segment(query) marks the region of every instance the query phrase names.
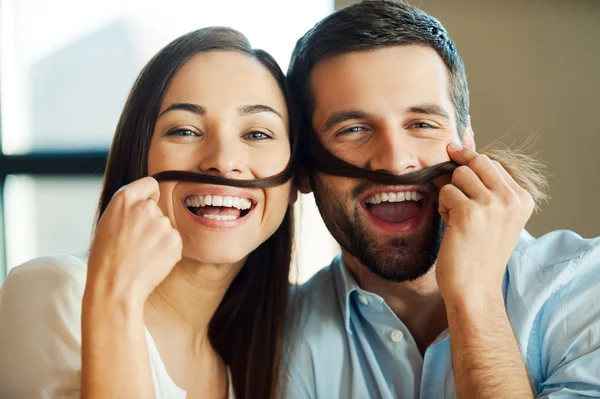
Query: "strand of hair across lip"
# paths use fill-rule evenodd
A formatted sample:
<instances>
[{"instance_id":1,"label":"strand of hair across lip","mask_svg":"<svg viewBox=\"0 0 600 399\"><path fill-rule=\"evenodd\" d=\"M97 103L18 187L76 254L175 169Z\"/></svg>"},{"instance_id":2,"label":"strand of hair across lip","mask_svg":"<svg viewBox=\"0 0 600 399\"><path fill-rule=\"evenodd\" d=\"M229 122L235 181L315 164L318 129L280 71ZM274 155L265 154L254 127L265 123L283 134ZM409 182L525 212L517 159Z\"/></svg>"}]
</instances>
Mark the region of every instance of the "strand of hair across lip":
<instances>
[{"instance_id":1,"label":"strand of hair across lip","mask_svg":"<svg viewBox=\"0 0 600 399\"><path fill-rule=\"evenodd\" d=\"M305 165L310 174L315 172L344 177L367 179L377 183L392 185L424 185L431 184L432 180L438 177L452 173L459 165L451 161L440 163L424 169L400 175L396 175L384 172L370 170L356 166L337 157L326 150L318 140L310 140L312 141L309 145L311 149L310 153L305 156L306 160Z\"/></svg>"},{"instance_id":2,"label":"strand of hair across lip","mask_svg":"<svg viewBox=\"0 0 600 399\"><path fill-rule=\"evenodd\" d=\"M434 178L452 173L458 165L451 161L438 164L431 167L401 175L395 175L383 172L374 171L358 167L335 156L319 145L313 145L311 154L307 156L305 164L309 173L321 173L344 177L367 179L379 183L390 185L429 185ZM186 171L166 171L158 173L152 176L158 181L184 181L196 183L231 186L245 188L267 188L282 185L291 179L293 175L293 163L291 162L284 170L276 175L267 178L251 179L231 179L216 175L203 174Z\"/></svg>"}]
</instances>

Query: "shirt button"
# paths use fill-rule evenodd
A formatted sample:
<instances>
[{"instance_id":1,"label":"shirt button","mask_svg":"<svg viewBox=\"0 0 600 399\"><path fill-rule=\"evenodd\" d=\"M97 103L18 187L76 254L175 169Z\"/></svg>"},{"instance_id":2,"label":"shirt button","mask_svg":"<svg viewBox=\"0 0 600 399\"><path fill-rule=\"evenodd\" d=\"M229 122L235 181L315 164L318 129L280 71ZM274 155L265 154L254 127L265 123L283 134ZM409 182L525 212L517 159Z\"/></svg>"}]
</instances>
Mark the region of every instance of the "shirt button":
<instances>
[{"instance_id":1,"label":"shirt button","mask_svg":"<svg viewBox=\"0 0 600 399\"><path fill-rule=\"evenodd\" d=\"M361 295L358 297L360 302L364 305L368 305L368 301L366 297L362 295Z\"/></svg>"},{"instance_id":2,"label":"shirt button","mask_svg":"<svg viewBox=\"0 0 600 399\"><path fill-rule=\"evenodd\" d=\"M402 331L398 330L394 330L391 334L391 337L392 341L397 343L403 340L403 335Z\"/></svg>"}]
</instances>

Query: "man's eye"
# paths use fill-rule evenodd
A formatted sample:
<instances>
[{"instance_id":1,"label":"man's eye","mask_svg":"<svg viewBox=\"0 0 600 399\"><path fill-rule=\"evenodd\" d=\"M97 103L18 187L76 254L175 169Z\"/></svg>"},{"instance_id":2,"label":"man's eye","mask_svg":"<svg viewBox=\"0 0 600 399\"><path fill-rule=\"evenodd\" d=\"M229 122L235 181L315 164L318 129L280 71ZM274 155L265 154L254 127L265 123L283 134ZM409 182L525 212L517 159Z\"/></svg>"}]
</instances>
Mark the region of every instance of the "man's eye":
<instances>
[{"instance_id":1,"label":"man's eye","mask_svg":"<svg viewBox=\"0 0 600 399\"><path fill-rule=\"evenodd\" d=\"M260 141L265 140L272 139L272 137L265 133L260 131L254 131L246 134L245 137L246 138L253 141Z\"/></svg>"},{"instance_id":2,"label":"man's eye","mask_svg":"<svg viewBox=\"0 0 600 399\"><path fill-rule=\"evenodd\" d=\"M364 127L360 126L354 126L340 131L335 135L337 136L344 135L348 135L358 133L360 133L366 130Z\"/></svg>"},{"instance_id":3,"label":"man's eye","mask_svg":"<svg viewBox=\"0 0 600 399\"><path fill-rule=\"evenodd\" d=\"M428 123L424 122L417 122L413 124L412 123L411 127L419 129L426 129L435 128L434 126Z\"/></svg>"},{"instance_id":4,"label":"man's eye","mask_svg":"<svg viewBox=\"0 0 600 399\"><path fill-rule=\"evenodd\" d=\"M170 136L190 137L199 135L198 133L192 130L188 129L177 129L172 131L171 131L167 134Z\"/></svg>"}]
</instances>

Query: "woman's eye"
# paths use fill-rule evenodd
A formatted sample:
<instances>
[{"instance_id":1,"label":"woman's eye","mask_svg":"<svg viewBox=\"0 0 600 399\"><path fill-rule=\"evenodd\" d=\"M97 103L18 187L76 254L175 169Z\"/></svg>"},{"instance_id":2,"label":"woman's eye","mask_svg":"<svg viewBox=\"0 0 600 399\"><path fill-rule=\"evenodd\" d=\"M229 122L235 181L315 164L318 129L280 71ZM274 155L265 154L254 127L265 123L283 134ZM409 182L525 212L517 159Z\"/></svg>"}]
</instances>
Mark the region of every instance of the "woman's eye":
<instances>
[{"instance_id":1,"label":"woman's eye","mask_svg":"<svg viewBox=\"0 0 600 399\"><path fill-rule=\"evenodd\" d=\"M245 137L246 138L250 140L257 141L271 139L272 137L265 133L260 131L254 131L246 134Z\"/></svg>"},{"instance_id":2,"label":"woman's eye","mask_svg":"<svg viewBox=\"0 0 600 399\"><path fill-rule=\"evenodd\" d=\"M188 137L199 136L199 133L189 129L178 129L171 131L167 134L170 136Z\"/></svg>"}]
</instances>

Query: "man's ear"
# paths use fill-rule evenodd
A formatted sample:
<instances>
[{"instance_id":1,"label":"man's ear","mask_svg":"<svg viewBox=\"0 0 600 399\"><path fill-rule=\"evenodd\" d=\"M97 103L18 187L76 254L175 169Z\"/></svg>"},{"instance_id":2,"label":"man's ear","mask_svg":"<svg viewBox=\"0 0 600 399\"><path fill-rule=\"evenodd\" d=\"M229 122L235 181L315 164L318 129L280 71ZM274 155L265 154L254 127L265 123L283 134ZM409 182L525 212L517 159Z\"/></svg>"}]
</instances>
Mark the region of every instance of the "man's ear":
<instances>
[{"instance_id":1,"label":"man's ear","mask_svg":"<svg viewBox=\"0 0 600 399\"><path fill-rule=\"evenodd\" d=\"M295 175L294 185L300 193L304 194L308 194L312 192L312 188L310 182L306 169L301 168Z\"/></svg>"},{"instance_id":2,"label":"man's ear","mask_svg":"<svg viewBox=\"0 0 600 399\"><path fill-rule=\"evenodd\" d=\"M474 138L474 132L472 128L470 116L469 114L468 118L468 122L463 135L463 141L462 145L467 148L473 151L476 151L476 148Z\"/></svg>"}]
</instances>

